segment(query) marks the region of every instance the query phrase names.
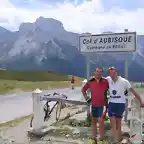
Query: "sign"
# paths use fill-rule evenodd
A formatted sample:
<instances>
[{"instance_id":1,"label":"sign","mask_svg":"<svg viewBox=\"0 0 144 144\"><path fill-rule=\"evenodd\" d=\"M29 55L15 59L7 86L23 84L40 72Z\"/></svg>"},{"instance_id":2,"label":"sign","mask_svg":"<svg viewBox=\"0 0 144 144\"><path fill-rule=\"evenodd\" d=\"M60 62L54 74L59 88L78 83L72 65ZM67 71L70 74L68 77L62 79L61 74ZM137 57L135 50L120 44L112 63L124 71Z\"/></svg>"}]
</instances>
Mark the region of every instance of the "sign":
<instances>
[{"instance_id":1,"label":"sign","mask_svg":"<svg viewBox=\"0 0 144 144\"><path fill-rule=\"evenodd\" d=\"M84 53L102 52L132 52L136 51L136 32L128 32L124 33L118 33L106 34L94 35L90 35L80 36L79 39L79 47L81 52Z\"/></svg>"}]
</instances>

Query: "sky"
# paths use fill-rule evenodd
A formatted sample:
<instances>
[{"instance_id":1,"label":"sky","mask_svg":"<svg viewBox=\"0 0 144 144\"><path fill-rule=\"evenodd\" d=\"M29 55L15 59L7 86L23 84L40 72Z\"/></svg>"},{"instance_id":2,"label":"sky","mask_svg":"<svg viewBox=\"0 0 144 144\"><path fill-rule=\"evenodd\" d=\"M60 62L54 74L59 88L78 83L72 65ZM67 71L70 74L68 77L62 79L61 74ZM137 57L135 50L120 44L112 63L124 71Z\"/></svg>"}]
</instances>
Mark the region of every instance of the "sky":
<instances>
[{"instance_id":1,"label":"sky","mask_svg":"<svg viewBox=\"0 0 144 144\"><path fill-rule=\"evenodd\" d=\"M135 31L139 34L144 34L144 17L143 19L144 11L144 0L0 0L0 26L4 27L12 31L18 30L19 26L22 22L34 22L38 17L42 16L48 18L54 18L62 22L66 30L80 33L89 32L93 34L97 34L105 31L122 32L126 29L129 29L129 31Z\"/></svg>"}]
</instances>

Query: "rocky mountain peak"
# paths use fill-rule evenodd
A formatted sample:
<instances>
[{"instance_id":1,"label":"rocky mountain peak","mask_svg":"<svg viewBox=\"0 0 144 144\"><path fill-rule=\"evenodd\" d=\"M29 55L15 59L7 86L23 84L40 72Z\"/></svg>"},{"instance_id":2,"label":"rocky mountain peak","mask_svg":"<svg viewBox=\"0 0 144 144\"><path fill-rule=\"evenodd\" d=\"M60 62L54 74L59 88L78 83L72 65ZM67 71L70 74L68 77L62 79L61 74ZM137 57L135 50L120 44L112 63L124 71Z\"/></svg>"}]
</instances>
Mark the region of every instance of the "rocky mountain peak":
<instances>
[{"instance_id":1,"label":"rocky mountain peak","mask_svg":"<svg viewBox=\"0 0 144 144\"><path fill-rule=\"evenodd\" d=\"M59 21L52 18L48 18L40 17L39 18L38 17L34 23L22 23L19 28L19 32L23 34L27 32L32 32L36 30L36 29L40 29L45 32L60 33L65 31L62 23Z\"/></svg>"}]
</instances>

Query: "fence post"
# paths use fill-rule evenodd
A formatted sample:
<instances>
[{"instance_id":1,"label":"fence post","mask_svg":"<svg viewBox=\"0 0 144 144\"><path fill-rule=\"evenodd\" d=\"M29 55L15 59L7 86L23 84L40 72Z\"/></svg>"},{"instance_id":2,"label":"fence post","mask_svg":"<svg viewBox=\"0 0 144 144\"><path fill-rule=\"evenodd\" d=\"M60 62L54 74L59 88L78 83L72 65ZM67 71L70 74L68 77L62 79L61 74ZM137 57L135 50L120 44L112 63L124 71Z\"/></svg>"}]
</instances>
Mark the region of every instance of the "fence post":
<instances>
[{"instance_id":1,"label":"fence post","mask_svg":"<svg viewBox=\"0 0 144 144\"><path fill-rule=\"evenodd\" d=\"M36 91L33 91L32 95L33 101L33 117L34 115L33 124L33 131L35 131L37 133L41 132L42 128L43 130L44 124L44 113L42 101L41 102L42 91L38 89L34 90Z\"/></svg>"},{"instance_id":2,"label":"fence post","mask_svg":"<svg viewBox=\"0 0 144 144\"><path fill-rule=\"evenodd\" d=\"M144 108L141 108L141 142L144 143Z\"/></svg>"}]
</instances>

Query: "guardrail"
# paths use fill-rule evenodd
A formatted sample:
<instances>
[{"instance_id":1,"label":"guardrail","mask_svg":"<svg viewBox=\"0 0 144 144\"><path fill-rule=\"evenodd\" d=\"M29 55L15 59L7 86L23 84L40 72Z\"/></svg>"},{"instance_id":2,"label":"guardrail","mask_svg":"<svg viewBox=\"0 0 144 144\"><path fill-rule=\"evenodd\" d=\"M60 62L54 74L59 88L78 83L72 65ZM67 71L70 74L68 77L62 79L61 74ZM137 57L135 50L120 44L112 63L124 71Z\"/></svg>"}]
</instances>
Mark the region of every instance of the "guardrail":
<instances>
[{"instance_id":1,"label":"guardrail","mask_svg":"<svg viewBox=\"0 0 144 144\"><path fill-rule=\"evenodd\" d=\"M41 90L37 89L32 93L33 103L33 122L32 127L27 131L30 133L37 135L42 135L46 133L48 130L49 132L49 127L46 126L44 119L45 114L44 112L44 108L43 101L51 101L55 102L59 101L60 105L62 103L68 103L76 105L87 105L87 103L82 101L70 100L67 99L61 96L54 96L48 95L50 96L44 96Z\"/></svg>"},{"instance_id":2,"label":"guardrail","mask_svg":"<svg viewBox=\"0 0 144 144\"><path fill-rule=\"evenodd\" d=\"M29 131L35 134L41 134L46 132L48 130L45 128L44 115L45 115L43 107L43 102L41 101L59 101L64 103L68 103L78 105L87 105L87 103L83 101L70 100L63 98L65 97L57 96L44 96L41 90L37 89L32 93L33 101L33 114L34 118L33 123L33 127ZM132 98L128 107L128 111L127 120L128 120L130 125L129 126L131 131L131 135L136 134L136 135L133 139L133 143L135 144L139 144L144 143L144 108L141 108L140 105L139 101L135 98Z\"/></svg>"}]
</instances>

